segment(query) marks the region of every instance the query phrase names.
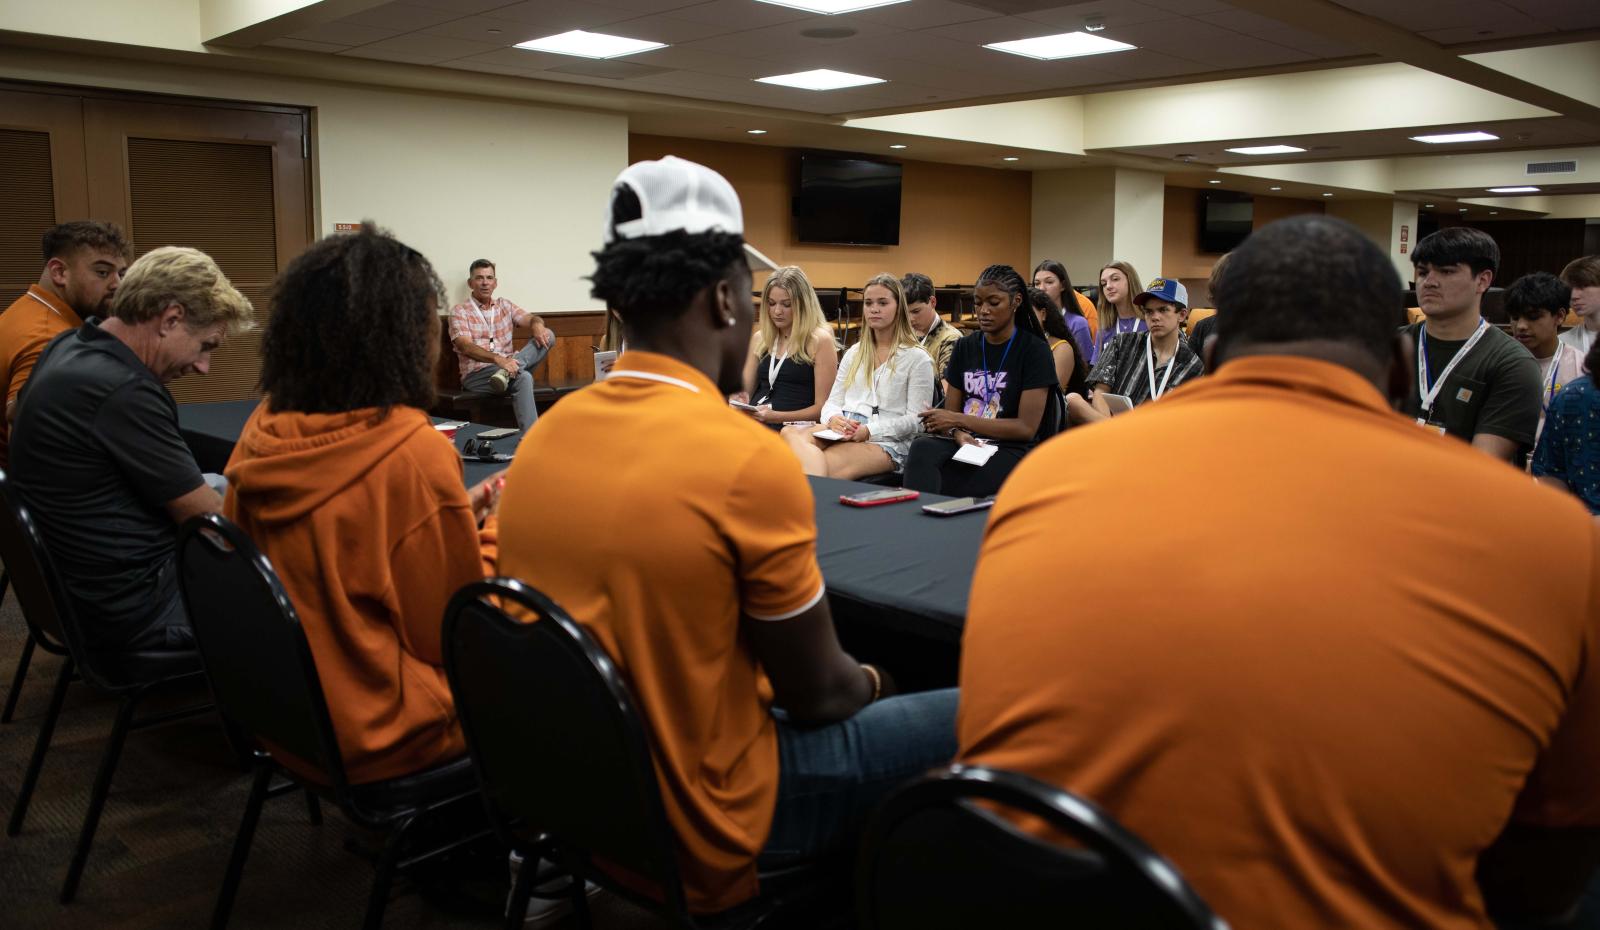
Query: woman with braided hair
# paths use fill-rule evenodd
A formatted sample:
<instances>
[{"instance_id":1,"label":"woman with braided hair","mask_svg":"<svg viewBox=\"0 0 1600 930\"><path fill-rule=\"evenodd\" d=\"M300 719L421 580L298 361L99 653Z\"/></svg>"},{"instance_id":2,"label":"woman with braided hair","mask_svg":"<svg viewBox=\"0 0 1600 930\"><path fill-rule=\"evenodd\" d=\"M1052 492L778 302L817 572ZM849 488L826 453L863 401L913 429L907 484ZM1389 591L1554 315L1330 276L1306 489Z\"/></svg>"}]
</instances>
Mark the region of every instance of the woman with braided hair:
<instances>
[{"instance_id":1,"label":"woman with braided hair","mask_svg":"<svg viewBox=\"0 0 1600 930\"><path fill-rule=\"evenodd\" d=\"M1027 451L1057 431L1062 409L1055 365L1042 326L1028 301L1028 286L1020 274L1009 265L991 265L980 274L973 292L979 331L964 336L954 348L947 374L948 388L943 407L924 411L921 422L928 435L914 441L905 464L904 486L910 488L957 496L992 496ZM965 446L979 446L979 454L989 456L980 464L970 464L953 458Z\"/></svg>"}]
</instances>

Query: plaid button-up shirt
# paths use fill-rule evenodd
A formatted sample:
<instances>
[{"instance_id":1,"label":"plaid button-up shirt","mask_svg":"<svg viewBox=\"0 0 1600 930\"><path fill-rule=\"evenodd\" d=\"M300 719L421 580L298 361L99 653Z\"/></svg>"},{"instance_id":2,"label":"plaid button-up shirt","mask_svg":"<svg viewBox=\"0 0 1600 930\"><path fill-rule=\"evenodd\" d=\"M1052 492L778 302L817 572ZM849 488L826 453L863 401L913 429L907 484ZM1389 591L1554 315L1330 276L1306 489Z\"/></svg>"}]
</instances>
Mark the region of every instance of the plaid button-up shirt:
<instances>
[{"instance_id":1,"label":"plaid button-up shirt","mask_svg":"<svg viewBox=\"0 0 1600 930\"><path fill-rule=\"evenodd\" d=\"M513 330L516 322L528 320L529 313L506 298L495 298L490 305L479 304L471 294L467 299L451 308L449 333L452 341L463 336L476 345L497 355L506 356L513 354ZM460 377L464 379L473 371L492 366L493 363L476 360L459 353Z\"/></svg>"}]
</instances>

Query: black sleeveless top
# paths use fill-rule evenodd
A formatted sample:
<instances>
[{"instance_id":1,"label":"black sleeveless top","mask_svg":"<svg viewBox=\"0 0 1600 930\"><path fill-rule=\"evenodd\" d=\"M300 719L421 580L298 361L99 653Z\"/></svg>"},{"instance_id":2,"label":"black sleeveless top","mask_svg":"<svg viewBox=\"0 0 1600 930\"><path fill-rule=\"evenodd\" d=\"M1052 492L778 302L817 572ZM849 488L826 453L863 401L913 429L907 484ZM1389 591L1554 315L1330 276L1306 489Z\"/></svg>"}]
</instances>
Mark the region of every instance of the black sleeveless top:
<instances>
[{"instance_id":1,"label":"black sleeveless top","mask_svg":"<svg viewBox=\"0 0 1600 930\"><path fill-rule=\"evenodd\" d=\"M769 380L771 358L770 353L765 353L758 360L756 389L751 398L753 404L769 404L776 411L791 411L807 408L815 404L814 365L804 364L787 357L778 365L775 382Z\"/></svg>"}]
</instances>

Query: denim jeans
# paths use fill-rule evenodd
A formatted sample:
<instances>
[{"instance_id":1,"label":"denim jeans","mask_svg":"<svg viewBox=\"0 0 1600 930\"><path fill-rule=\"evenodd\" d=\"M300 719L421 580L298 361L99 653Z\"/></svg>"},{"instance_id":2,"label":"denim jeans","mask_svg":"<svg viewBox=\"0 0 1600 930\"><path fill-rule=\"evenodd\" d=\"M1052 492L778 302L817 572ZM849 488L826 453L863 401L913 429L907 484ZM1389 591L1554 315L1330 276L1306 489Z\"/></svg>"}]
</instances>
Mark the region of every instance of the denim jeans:
<instances>
[{"instance_id":1,"label":"denim jeans","mask_svg":"<svg viewBox=\"0 0 1600 930\"><path fill-rule=\"evenodd\" d=\"M870 704L847 720L815 727L799 727L779 716L780 786L771 833L757 865L768 870L831 853L853 854L855 844L873 809L896 787L928 769L951 761L956 751L955 721L958 691L954 688L892 697Z\"/></svg>"},{"instance_id":2,"label":"denim jeans","mask_svg":"<svg viewBox=\"0 0 1600 930\"><path fill-rule=\"evenodd\" d=\"M520 429L527 430L538 418L534 392L534 385L531 370L545 358L551 347L540 344L537 339L530 338L523 348L513 355L519 365L518 374L510 380L507 392L512 399L515 416ZM500 370L498 366L491 364L471 372L462 382L463 390L485 393L491 393L489 382L494 373Z\"/></svg>"}]
</instances>

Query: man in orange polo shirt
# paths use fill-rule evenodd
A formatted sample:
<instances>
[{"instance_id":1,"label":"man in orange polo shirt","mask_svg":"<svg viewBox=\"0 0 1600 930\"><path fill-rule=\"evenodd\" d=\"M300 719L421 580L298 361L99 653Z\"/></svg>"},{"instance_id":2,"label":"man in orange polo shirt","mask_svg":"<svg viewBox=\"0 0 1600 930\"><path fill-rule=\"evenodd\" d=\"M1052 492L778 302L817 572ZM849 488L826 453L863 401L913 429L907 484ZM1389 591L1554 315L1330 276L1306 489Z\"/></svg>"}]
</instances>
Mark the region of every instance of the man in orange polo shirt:
<instances>
[{"instance_id":1,"label":"man in orange polo shirt","mask_svg":"<svg viewBox=\"0 0 1600 930\"><path fill-rule=\"evenodd\" d=\"M5 416L0 423L0 468L8 463L9 429L15 418L15 403L45 346L59 333L79 327L87 317L107 317L114 293L130 261L132 248L116 225L94 221L74 221L54 226L43 234L42 249L45 265L38 282L0 314L0 373L6 388Z\"/></svg>"},{"instance_id":2,"label":"man in orange polo shirt","mask_svg":"<svg viewBox=\"0 0 1600 930\"><path fill-rule=\"evenodd\" d=\"M691 909L722 911L758 894L757 861L772 865L834 853L850 854L865 815L895 784L954 755L954 690L890 697L892 683L876 668L855 663L838 645L816 559L813 496L797 462L777 436L727 405L725 396L739 390L753 325L749 260L775 267L743 243L739 200L727 180L700 165L672 157L632 165L617 178L592 292L624 320L626 348L607 379L561 401L526 436L509 471L501 506L499 570L543 590L590 630L622 669L648 726L667 815L675 831Z\"/></svg>"},{"instance_id":3,"label":"man in orange polo shirt","mask_svg":"<svg viewBox=\"0 0 1600 930\"><path fill-rule=\"evenodd\" d=\"M1218 330L1207 376L1151 407L1051 442L1028 457L1000 493L979 558L962 650L960 760L1025 772L1094 800L1168 856L1234 929L1488 930L1490 917L1549 917L1569 908L1596 864L1600 795L1600 530L1578 503L1392 412L1408 391L1416 357L1398 325L1401 285L1384 252L1345 222L1319 216L1280 221L1255 232L1232 256L1217 284ZM1114 558L1077 579L1069 605L1057 598L1060 530L1081 526ZM1208 490L1178 506L1167 493L1178 460L1185 480ZM1549 572L1552 552L1571 570Z\"/></svg>"}]
</instances>

